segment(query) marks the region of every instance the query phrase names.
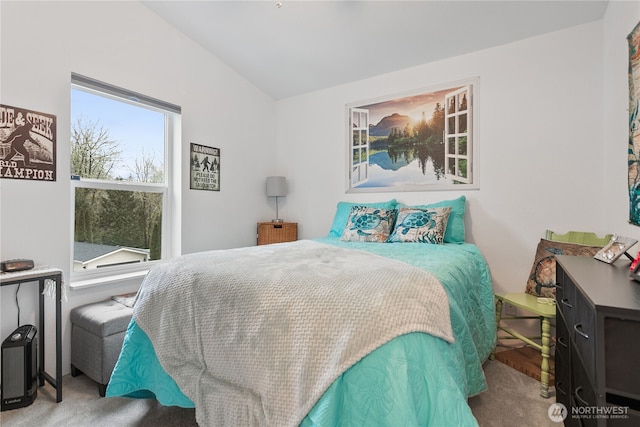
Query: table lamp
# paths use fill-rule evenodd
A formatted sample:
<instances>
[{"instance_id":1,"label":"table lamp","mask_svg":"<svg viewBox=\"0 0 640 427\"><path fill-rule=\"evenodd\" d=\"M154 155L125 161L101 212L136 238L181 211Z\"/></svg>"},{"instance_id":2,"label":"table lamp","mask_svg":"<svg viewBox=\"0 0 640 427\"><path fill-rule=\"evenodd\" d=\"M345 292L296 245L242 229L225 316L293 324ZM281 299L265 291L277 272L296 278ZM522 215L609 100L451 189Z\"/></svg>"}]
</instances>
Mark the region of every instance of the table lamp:
<instances>
[{"instance_id":1,"label":"table lamp","mask_svg":"<svg viewBox=\"0 0 640 427\"><path fill-rule=\"evenodd\" d=\"M276 197L276 218L271 221L274 222L283 222L283 220L279 218L278 213L278 197L286 196L287 191L286 184L286 178L282 176L271 176L266 178L266 195L269 197Z\"/></svg>"}]
</instances>

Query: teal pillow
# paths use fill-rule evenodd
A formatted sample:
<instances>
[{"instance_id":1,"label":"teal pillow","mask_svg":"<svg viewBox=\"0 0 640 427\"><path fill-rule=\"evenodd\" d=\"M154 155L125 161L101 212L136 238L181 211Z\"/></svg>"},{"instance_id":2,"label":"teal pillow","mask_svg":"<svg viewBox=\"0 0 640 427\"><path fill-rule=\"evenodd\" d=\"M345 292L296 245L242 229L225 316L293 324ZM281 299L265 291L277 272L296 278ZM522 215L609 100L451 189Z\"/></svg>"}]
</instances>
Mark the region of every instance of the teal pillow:
<instances>
[{"instance_id":1,"label":"teal pillow","mask_svg":"<svg viewBox=\"0 0 640 427\"><path fill-rule=\"evenodd\" d=\"M400 204L397 208L403 208L403 207L420 209L442 207L451 207L452 209L448 219L444 239L445 243L465 243L465 229L464 220L466 204L466 198L464 195L452 200L446 200L426 205L410 206Z\"/></svg>"},{"instance_id":2,"label":"teal pillow","mask_svg":"<svg viewBox=\"0 0 640 427\"><path fill-rule=\"evenodd\" d=\"M387 209L395 209L396 205L396 198L385 202L363 203L341 202L337 203L337 208L331 228L328 237L341 237L348 220L351 213L351 208L354 206L358 206L373 207Z\"/></svg>"}]
</instances>

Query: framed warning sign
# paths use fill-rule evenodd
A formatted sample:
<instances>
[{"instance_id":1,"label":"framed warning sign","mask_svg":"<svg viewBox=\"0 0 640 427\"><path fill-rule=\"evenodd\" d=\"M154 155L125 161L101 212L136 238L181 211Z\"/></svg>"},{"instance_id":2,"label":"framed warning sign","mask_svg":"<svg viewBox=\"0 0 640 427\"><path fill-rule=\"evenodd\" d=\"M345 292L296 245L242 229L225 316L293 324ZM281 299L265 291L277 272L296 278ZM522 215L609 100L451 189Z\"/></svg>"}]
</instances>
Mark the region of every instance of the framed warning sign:
<instances>
[{"instance_id":1,"label":"framed warning sign","mask_svg":"<svg viewBox=\"0 0 640 427\"><path fill-rule=\"evenodd\" d=\"M220 149L191 143L190 164L190 189L216 191L220 191Z\"/></svg>"}]
</instances>

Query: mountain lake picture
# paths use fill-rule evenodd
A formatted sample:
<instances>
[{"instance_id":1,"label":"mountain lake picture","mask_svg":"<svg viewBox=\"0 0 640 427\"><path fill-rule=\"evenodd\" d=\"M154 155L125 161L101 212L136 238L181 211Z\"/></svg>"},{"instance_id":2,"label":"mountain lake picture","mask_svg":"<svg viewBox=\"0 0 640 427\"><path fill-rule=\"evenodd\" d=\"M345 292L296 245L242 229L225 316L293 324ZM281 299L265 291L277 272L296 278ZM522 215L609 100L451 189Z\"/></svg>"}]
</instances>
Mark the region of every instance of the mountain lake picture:
<instances>
[{"instance_id":1,"label":"mountain lake picture","mask_svg":"<svg viewBox=\"0 0 640 427\"><path fill-rule=\"evenodd\" d=\"M474 87L477 81L470 81L433 91L428 91L369 104L348 106L351 133L349 143L352 161L350 171L350 192L383 191L413 191L443 189L459 189L478 188L474 185L473 132L472 134Z\"/></svg>"}]
</instances>

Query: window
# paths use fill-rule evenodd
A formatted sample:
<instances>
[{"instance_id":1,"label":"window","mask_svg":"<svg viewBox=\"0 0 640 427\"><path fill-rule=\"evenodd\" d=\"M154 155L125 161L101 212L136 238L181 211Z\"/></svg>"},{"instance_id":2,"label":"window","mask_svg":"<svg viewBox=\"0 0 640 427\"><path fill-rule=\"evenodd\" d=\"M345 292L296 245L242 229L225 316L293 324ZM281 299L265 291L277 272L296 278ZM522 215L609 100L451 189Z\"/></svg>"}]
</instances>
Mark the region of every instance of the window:
<instances>
[{"instance_id":1,"label":"window","mask_svg":"<svg viewBox=\"0 0 640 427\"><path fill-rule=\"evenodd\" d=\"M167 257L172 253L169 226L171 218L172 182L171 153L180 116L180 107L72 73L71 88L71 172L73 235L73 275L77 278L81 276L101 276L148 269L149 262Z\"/></svg>"}]
</instances>

